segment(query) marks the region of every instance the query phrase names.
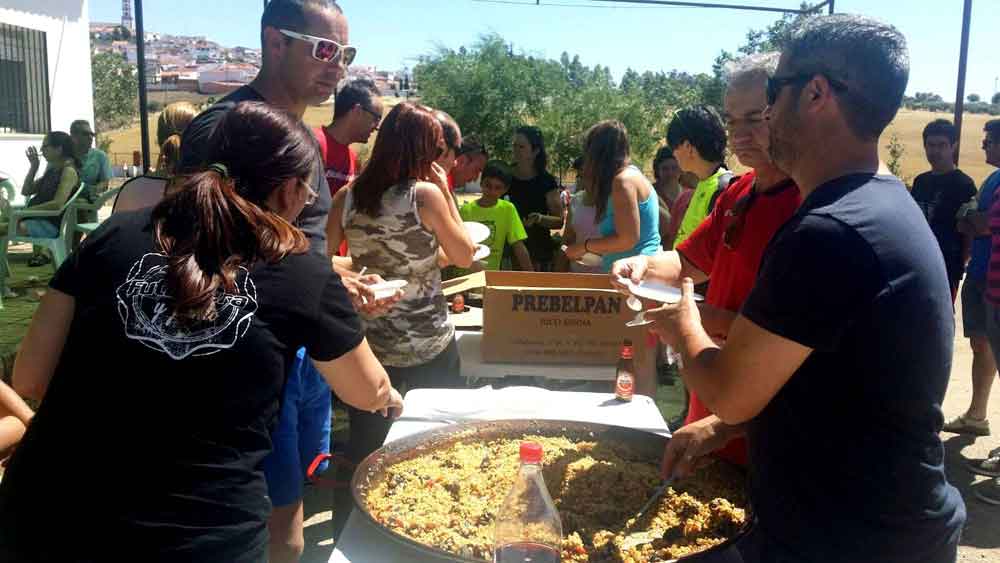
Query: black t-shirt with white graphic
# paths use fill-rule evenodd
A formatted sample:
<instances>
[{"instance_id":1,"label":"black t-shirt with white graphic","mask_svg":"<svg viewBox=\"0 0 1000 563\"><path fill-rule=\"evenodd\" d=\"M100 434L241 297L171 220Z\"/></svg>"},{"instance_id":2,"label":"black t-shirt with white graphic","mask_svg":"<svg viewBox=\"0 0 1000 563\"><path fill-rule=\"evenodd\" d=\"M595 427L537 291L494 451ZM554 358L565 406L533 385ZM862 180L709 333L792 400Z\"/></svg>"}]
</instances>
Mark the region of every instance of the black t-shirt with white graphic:
<instances>
[{"instance_id":1,"label":"black t-shirt with white graphic","mask_svg":"<svg viewBox=\"0 0 1000 563\"><path fill-rule=\"evenodd\" d=\"M154 248L149 210L112 216L60 268L50 287L75 298L75 313L65 346L45 397L0 486L0 550L29 546L45 560L120 560L117 554L129 554L133 560L237 562L259 559L267 543L266 522L270 507L260 463L271 448L269 432L276 421L281 390L296 350L305 345L314 359L328 362L354 349L363 339L359 319L338 277L324 257L312 252L289 256L275 264L258 264L239 271L235 292L217 294L217 320L188 328L179 327L172 319L164 281L166 258ZM59 542L51 542L52 510L61 506L69 509L61 518Z\"/></svg>"},{"instance_id":2,"label":"black t-shirt with white graphic","mask_svg":"<svg viewBox=\"0 0 1000 563\"><path fill-rule=\"evenodd\" d=\"M918 175L914 181L911 194L924 214L941 249L951 285L957 287L963 275L965 265L962 261L962 238L957 229L956 214L961 207L975 197L977 193L976 185L972 179L960 170L956 169L948 173L940 174L929 172Z\"/></svg>"}]
</instances>

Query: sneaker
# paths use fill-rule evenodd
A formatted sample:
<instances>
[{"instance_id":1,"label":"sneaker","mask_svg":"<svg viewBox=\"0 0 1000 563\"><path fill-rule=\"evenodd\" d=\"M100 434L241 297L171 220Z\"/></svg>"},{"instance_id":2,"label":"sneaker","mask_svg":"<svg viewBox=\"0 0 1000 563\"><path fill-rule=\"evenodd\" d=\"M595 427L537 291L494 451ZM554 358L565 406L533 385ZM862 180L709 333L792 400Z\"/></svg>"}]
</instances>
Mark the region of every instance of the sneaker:
<instances>
[{"instance_id":1,"label":"sneaker","mask_svg":"<svg viewBox=\"0 0 1000 563\"><path fill-rule=\"evenodd\" d=\"M1000 505L1000 476L985 483L981 486L975 489L975 496L984 502L994 505Z\"/></svg>"},{"instance_id":2,"label":"sneaker","mask_svg":"<svg viewBox=\"0 0 1000 563\"><path fill-rule=\"evenodd\" d=\"M991 454L987 459L979 461L974 460L970 460L967 465L968 469L974 473L981 475L992 477L1000 477L1000 455L993 455L992 451ZM996 453L1000 454L1000 450Z\"/></svg>"},{"instance_id":3,"label":"sneaker","mask_svg":"<svg viewBox=\"0 0 1000 563\"><path fill-rule=\"evenodd\" d=\"M944 424L943 431L947 432L980 436L990 436L989 421L985 419L981 420L974 419L964 414L958 416Z\"/></svg>"}]
</instances>

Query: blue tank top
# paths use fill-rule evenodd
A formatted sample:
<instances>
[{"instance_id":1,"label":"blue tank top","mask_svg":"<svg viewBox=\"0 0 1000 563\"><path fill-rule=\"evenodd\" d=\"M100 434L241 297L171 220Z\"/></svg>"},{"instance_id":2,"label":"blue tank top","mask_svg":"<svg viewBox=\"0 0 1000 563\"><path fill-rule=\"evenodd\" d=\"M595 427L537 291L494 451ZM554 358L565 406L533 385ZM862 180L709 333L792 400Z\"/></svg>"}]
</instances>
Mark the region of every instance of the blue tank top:
<instances>
[{"instance_id":1,"label":"blue tank top","mask_svg":"<svg viewBox=\"0 0 1000 563\"><path fill-rule=\"evenodd\" d=\"M603 255L601 268L603 272L608 272L615 261L624 258L639 255L654 255L658 252L661 242L659 231L659 200L654 189L651 189L648 197L638 205L639 210L640 226L639 240L631 250ZM609 196L604 218L600 221L599 230L601 236L608 236L615 233L614 218L614 210Z\"/></svg>"}]
</instances>

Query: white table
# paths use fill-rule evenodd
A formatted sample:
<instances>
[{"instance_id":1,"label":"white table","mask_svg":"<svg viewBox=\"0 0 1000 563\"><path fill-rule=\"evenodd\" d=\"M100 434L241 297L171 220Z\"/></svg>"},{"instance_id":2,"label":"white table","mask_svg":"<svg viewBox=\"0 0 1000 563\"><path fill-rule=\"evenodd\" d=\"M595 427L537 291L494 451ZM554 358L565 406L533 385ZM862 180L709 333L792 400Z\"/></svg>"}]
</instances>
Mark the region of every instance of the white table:
<instances>
[{"instance_id":1,"label":"white table","mask_svg":"<svg viewBox=\"0 0 1000 563\"><path fill-rule=\"evenodd\" d=\"M631 403L623 403L615 400L612 394L556 391L532 387L513 387L497 390L486 387L479 389L420 389L409 392L405 397L403 417L393 424L386 439L386 443L423 431L449 424L439 420L485 420L530 418L602 423L633 428L668 436L670 432L656 405L649 397L637 395ZM401 562L412 563L437 562L441 560L417 553L386 537L355 510L351 515L330 558L330 563L386 563Z\"/></svg>"}]
</instances>

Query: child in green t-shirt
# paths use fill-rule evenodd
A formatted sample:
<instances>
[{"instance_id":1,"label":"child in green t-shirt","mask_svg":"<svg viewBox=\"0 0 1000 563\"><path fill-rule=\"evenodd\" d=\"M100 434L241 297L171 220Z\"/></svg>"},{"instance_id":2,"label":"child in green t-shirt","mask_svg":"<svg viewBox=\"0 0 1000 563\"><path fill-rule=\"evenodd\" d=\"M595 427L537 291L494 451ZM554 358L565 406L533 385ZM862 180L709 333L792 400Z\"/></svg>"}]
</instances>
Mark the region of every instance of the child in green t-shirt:
<instances>
[{"instance_id":1,"label":"child in green t-shirt","mask_svg":"<svg viewBox=\"0 0 1000 563\"><path fill-rule=\"evenodd\" d=\"M460 209L462 220L482 223L490 229L490 237L482 242L492 251L486 261L486 270L500 270L505 245L509 245L516 263L520 270L533 271L530 255L523 241L528 237L515 206L511 203L501 199L510 188L512 174L505 164L499 161L489 161L482 172L480 183L482 195L478 200L464 204Z\"/></svg>"}]
</instances>

